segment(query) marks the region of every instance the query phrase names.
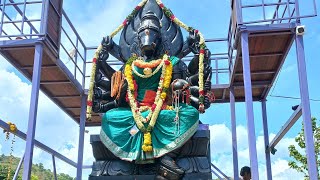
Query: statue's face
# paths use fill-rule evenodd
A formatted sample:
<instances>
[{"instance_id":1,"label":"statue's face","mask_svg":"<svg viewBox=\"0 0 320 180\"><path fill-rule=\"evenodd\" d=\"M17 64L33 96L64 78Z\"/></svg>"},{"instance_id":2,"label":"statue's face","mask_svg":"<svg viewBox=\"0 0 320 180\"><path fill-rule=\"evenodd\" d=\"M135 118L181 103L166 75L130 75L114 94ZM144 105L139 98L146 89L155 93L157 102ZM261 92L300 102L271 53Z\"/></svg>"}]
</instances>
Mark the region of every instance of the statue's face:
<instances>
[{"instance_id":1,"label":"statue's face","mask_svg":"<svg viewBox=\"0 0 320 180\"><path fill-rule=\"evenodd\" d=\"M147 58L151 58L154 55L158 45L160 41L160 36L159 32L151 28L149 30L148 28L141 31L140 31L138 35L140 42L140 46L142 54L143 56L144 54Z\"/></svg>"}]
</instances>

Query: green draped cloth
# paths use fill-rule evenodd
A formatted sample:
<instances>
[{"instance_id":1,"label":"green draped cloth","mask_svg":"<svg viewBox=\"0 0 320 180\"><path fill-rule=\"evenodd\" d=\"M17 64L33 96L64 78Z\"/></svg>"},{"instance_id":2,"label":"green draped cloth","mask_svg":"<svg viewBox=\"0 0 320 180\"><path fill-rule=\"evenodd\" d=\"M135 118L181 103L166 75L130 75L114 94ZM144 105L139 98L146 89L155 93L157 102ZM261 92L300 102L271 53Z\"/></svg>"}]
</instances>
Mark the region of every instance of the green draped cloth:
<instances>
[{"instance_id":1,"label":"green draped cloth","mask_svg":"<svg viewBox=\"0 0 320 180\"><path fill-rule=\"evenodd\" d=\"M198 110L191 106L186 104L180 104L181 108L179 112L179 124L177 125L175 121L176 113L174 110L161 110L157 119L157 121L151 133L153 152L144 152L142 149L144 133L140 131L137 128L130 108L123 108L123 107L112 109L105 113L102 119L102 126L100 134L100 139L111 152L122 160L133 161L141 164L148 163L152 163L154 159L174 150L180 147L197 131L199 116ZM150 92L156 92L157 90L161 74L161 70L150 78L142 78L134 75L134 77L138 86L138 95L137 100L140 102L144 102ZM174 66L178 60L176 57L169 58ZM137 133L133 134L129 133L133 129L137 129ZM141 113L145 118L149 112L148 111ZM143 69L136 68L137 71L142 74Z\"/></svg>"}]
</instances>

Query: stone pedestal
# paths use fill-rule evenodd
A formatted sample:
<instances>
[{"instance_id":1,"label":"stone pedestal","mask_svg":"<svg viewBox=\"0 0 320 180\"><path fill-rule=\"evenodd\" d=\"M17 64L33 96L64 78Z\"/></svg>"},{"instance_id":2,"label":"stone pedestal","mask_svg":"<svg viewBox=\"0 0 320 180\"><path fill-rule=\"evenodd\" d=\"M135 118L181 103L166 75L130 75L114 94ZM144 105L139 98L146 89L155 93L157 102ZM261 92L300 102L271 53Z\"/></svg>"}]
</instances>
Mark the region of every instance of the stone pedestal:
<instances>
[{"instance_id":1,"label":"stone pedestal","mask_svg":"<svg viewBox=\"0 0 320 180\"><path fill-rule=\"evenodd\" d=\"M121 160L111 153L103 144L100 139L99 135L91 135L90 140L93 150L93 154L96 161L93 164L92 172L89 177L89 180L111 179L114 180L137 180L142 179L140 180L154 179L158 169L158 163L144 165L136 164ZM208 125L200 124L197 131L190 140L185 143L182 147L178 149L173 152L178 155L175 159L177 165L184 169L185 173L183 179L189 180L211 179L210 156L210 132L208 128Z\"/></svg>"}]
</instances>

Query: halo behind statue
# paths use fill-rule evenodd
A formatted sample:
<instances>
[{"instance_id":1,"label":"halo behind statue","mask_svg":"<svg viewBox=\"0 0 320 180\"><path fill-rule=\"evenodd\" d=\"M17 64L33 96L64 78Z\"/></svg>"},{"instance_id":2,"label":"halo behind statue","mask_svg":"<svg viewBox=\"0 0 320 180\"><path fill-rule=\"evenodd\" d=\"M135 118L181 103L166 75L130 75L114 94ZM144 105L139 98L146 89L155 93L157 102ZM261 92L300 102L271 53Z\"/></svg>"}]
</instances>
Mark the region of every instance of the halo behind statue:
<instances>
[{"instance_id":1,"label":"halo behind statue","mask_svg":"<svg viewBox=\"0 0 320 180\"><path fill-rule=\"evenodd\" d=\"M141 25L141 21L144 16L150 11L154 13L160 21L162 26L161 27L161 37L162 41L160 49L157 52L159 56L167 52L172 56L176 56L181 50L183 45L183 38L181 30L179 26L174 23L166 16L161 8L160 8L155 0L149 0L138 12L131 21L129 21L127 27L126 25L122 31L119 44L122 48L121 50L121 54L126 60L134 53L140 56L141 52L139 47L138 34L138 30Z\"/></svg>"}]
</instances>

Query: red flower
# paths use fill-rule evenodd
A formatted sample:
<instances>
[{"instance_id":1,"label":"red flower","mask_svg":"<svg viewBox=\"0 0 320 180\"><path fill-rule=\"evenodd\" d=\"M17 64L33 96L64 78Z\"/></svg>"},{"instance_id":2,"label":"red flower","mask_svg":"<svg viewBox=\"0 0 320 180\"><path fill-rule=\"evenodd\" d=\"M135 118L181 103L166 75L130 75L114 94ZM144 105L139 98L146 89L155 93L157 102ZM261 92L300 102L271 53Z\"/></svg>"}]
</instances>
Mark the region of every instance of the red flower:
<instances>
[{"instance_id":1,"label":"red flower","mask_svg":"<svg viewBox=\"0 0 320 180\"><path fill-rule=\"evenodd\" d=\"M93 61L91 62L96 63L97 59L96 61L96 58L93 58Z\"/></svg>"},{"instance_id":2,"label":"red flower","mask_svg":"<svg viewBox=\"0 0 320 180\"><path fill-rule=\"evenodd\" d=\"M165 65L170 65L170 61L166 60L164 61L165 63Z\"/></svg>"},{"instance_id":3,"label":"red flower","mask_svg":"<svg viewBox=\"0 0 320 180\"><path fill-rule=\"evenodd\" d=\"M200 54L204 54L205 52L205 50L204 49L200 49Z\"/></svg>"},{"instance_id":4,"label":"red flower","mask_svg":"<svg viewBox=\"0 0 320 180\"><path fill-rule=\"evenodd\" d=\"M129 102L128 93L126 93L126 97L124 98L126 98L126 102Z\"/></svg>"},{"instance_id":5,"label":"red flower","mask_svg":"<svg viewBox=\"0 0 320 180\"><path fill-rule=\"evenodd\" d=\"M94 105L93 104L93 102L91 101L87 101L87 105L90 106Z\"/></svg>"},{"instance_id":6,"label":"red flower","mask_svg":"<svg viewBox=\"0 0 320 180\"><path fill-rule=\"evenodd\" d=\"M199 94L203 96L204 94L204 90L200 90L202 91L199 91Z\"/></svg>"},{"instance_id":7,"label":"red flower","mask_svg":"<svg viewBox=\"0 0 320 180\"><path fill-rule=\"evenodd\" d=\"M176 17L172 14L170 17L171 20L173 21L175 18Z\"/></svg>"},{"instance_id":8,"label":"red flower","mask_svg":"<svg viewBox=\"0 0 320 180\"><path fill-rule=\"evenodd\" d=\"M195 30L195 32L197 35L199 31L197 30Z\"/></svg>"},{"instance_id":9,"label":"red flower","mask_svg":"<svg viewBox=\"0 0 320 180\"><path fill-rule=\"evenodd\" d=\"M139 10L141 7L140 6L136 6L135 9L135 10Z\"/></svg>"},{"instance_id":10,"label":"red flower","mask_svg":"<svg viewBox=\"0 0 320 180\"><path fill-rule=\"evenodd\" d=\"M126 26L127 24L127 19L125 19L122 24L124 25L122 26Z\"/></svg>"},{"instance_id":11,"label":"red flower","mask_svg":"<svg viewBox=\"0 0 320 180\"><path fill-rule=\"evenodd\" d=\"M151 108L152 111L154 111L156 107L156 104L153 104Z\"/></svg>"},{"instance_id":12,"label":"red flower","mask_svg":"<svg viewBox=\"0 0 320 180\"><path fill-rule=\"evenodd\" d=\"M161 7L159 8L164 8L164 4L162 3L158 5Z\"/></svg>"}]
</instances>

